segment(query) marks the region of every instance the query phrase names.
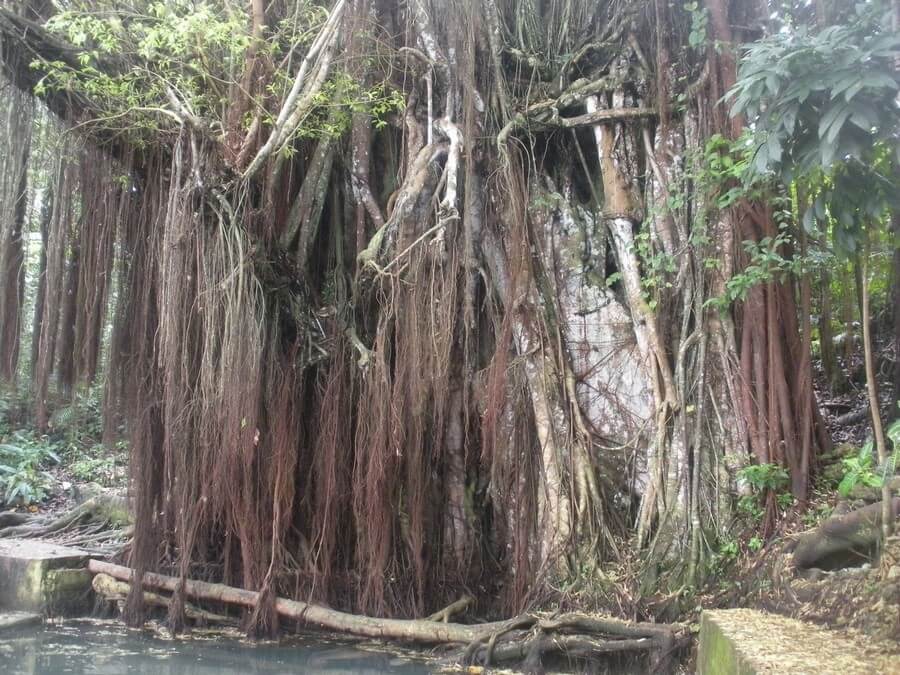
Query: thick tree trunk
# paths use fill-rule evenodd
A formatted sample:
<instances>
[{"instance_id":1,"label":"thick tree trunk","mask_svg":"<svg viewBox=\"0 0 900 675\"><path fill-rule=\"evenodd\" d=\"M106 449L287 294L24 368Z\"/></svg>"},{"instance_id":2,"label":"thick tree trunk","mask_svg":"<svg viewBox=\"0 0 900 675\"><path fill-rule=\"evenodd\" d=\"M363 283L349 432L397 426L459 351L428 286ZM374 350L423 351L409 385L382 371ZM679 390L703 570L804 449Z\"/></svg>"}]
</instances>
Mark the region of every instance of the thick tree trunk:
<instances>
[{"instance_id":1,"label":"thick tree trunk","mask_svg":"<svg viewBox=\"0 0 900 675\"><path fill-rule=\"evenodd\" d=\"M29 202L28 171L32 131L32 119L33 105L30 99L18 92L11 92L7 96L6 140L0 147L7 152L7 161L0 179L0 382L15 383L19 357L25 275L24 261L25 257L26 216Z\"/></svg>"},{"instance_id":2,"label":"thick tree trunk","mask_svg":"<svg viewBox=\"0 0 900 675\"><path fill-rule=\"evenodd\" d=\"M47 289L47 251L48 247L50 222L53 211L54 196L52 187L48 187L44 197L40 219L40 232L41 240L39 258L36 272L37 276L37 283L33 315L30 363L30 374L33 381L37 364L43 326L43 318Z\"/></svg>"},{"instance_id":3,"label":"thick tree trunk","mask_svg":"<svg viewBox=\"0 0 900 675\"><path fill-rule=\"evenodd\" d=\"M769 281L765 286L752 289L740 310L742 391L741 398L751 446L758 462L775 462L789 469L793 496L801 503L808 499L809 471L817 453L828 449L830 441L823 426L812 386L809 364L809 329L801 335L798 314L808 320L808 312L798 312L793 285ZM715 76L710 78L709 88L714 100L715 129L736 140L745 124L741 117L727 118L727 104L721 100L736 80L737 72L733 46L735 38L729 11L738 8L725 0L707 0L713 39L716 44L726 46L706 55L715 63ZM774 221L767 206L755 203L739 204L735 224L741 236L751 242L776 235ZM800 302L805 310L809 304L808 283L801 294Z\"/></svg>"},{"instance_id":4,"label":"thick tree trunk","mask_svg":"<svg viewBox=\"0 0 900 675\"><path fill-rule=\"evenodd\" d=\"M725 51L707 50L708 67L692 96L680 83L704 63L669 27L691 19L681 8L654 1L652 11L629 14L602 3L474 3L339 1L307 14L286 14L282 3L250 2L245 58L217 74L230 92L224 110L170 91L160 103L160 133L120 168L132 184L122 192L119 247L112 248L109 214L115 200L96 161L85 161L56 183L57 203L48 230L46 279L35 381L37 420L46 427L56 360L61 390L92 376L109 285L99 283L106 251L116 250L123 272L111 351L106 428L114 429L123 411L131 437L136 519L132 563L139 573L165 565L185 579L200 564L254 591L252 629L274 628L276 595L317 598L384 615L421 615L472 588L484 588L508 609L542 601L616 555L627 533L649 548L643 567L683 568L690 583L701 578L711 533L728 531L737 473L751 446L756 459L789 465L796 493L804 493L813 450L822 446L792 290L773 283L753 289L740 312L740 370L731 315L708 307L733 272L738 227L757 242L774 226L766 210L750 204L717 214L689 177L709 135L733 129L718 101L735 75L728 2L708 2L713 30ZM0 9L0 32L28 51L78 67L77 53L36 25L28 29ZM79 95L74 82L71 106L98 125L111 118L102 101ZM80 265L75 306L64 295L66 262ZM125 617L137 623L145 596L132 588ZM77 238L69 233L75 203L83 207ZM170 602L176 627L187 585ZM685 113L671 104L682 93L692 102ZM544 649L544 633L528 649Z\"/></svg>"},{"instance_id":5,"label":"thick tree trunk","mask_svg":"<svg viewBox=\"0 0 900 675\"><path fill-rule=\"evenodd\" d=\"M72 232L72 239L68 243L69 253L61 300L59 332L57 374L58 391L64 400L71 399L76 379L76 359L77 343L76 323L79 312L78 300L80 276L80 244L77 240L77 232Z\"/></svg>"},{"instance_id":6,"label":"thick tree trunk","mask_svg":"<svg viewBox=\"0 0 900 675\"><path fill-rule=\"evenodd\" d=\"M54 197L47 242L47 264L45 274L45 288L38 355L34 371L35 423L40 430L45 431L48 427L50 411L48 404L49 388L56 354L59 329L59 319L65 279L65 260L71 217L71 191L75 189L74 164L65 158L65 154L72 146L65 145L52 188Z\"/></svg>"},{"instance_id":7,"label":"thick tree trunk","mask_svg":"<svg viewBox=\"0 0 900 675\"><path fill-rule=\"evenodd\" d=\"M28 132L24 145L13 197L14 207L10 224L0 223L0 233L4 234L0 245L0 311L0 381L15 382L19 357L25 277L24 261L25 257L24 245L26 212L28 203L28 164L30 137Z\"/></svg>"}]
</instances>

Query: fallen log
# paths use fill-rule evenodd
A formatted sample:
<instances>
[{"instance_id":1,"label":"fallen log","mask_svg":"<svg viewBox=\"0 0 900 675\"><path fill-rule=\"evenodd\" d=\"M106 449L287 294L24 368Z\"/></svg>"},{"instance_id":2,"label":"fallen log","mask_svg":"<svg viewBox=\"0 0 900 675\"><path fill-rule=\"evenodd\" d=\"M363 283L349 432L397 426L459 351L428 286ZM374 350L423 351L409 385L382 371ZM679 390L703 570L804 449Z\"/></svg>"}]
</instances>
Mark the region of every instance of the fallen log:
<instances>
[{"instance_id":1,"label":"fallen log","mask_svg":"<svg viewBox=\"0 0 900 675\"><path fill-rule=\"evenodd\" d=\"M654 671L665 671L673 652L689 635L684 626L626 621L612 618L579 614L567 614L548 619L532 615L523 615L510 620L473 625L429 620L381 619L342 612L310 603L278 597L274 599L275 610L280 616L323 629L360 637L433 645L440 644L468 646L467 654L476 658L481 655L486 661L519 658L524 653L531 658L550 652L564 653L570 648L583 657L625 651L651 653ZM142 580L143 587L176 592L180 585L186 597L240 606L249 609L256 608L260 593L221 584L181 579L147 571ZM91 559L87 569L96 574L104 574L121 581L132 583L134 574L131 568Z\"/></svg>"},{"instance_id":2,"label":"fallen log","mask_svg":"<svg viewBox=\"0 0 900 675\"><path fill-rule=\"evenodd\" d=\"M124 601L132 588L129 583L117 580L109 575L101 573L96 575L92 581L92 587L97 594L110 601ZM229 617L204 610L189 603L185 603L184 608L186 616L192 620L218 624L235 625L239 622ZM170 598L148 591L143 591L144 602L149 605L166 608L169 604Z\"/></svg>"},{"instance_id":3,"label":"fallen log","mask_svg":"<svg viewBox=\"0 0 900 675\"><path fill-rule=\"evenodd\" d=\"M275 608L280 616L325 629L376 639L393 639L426 644L453 643L466 644L478 638L496 624L486 624L474 626L418 620L380 619L341 612L313 604L282 598L275 598ZM252 609L257 605L259 593L225 585L185 579L183 589L186 596L206 600L241 606ZM104 573L120 581L132 582L133 569L92 559L88 567L91 572ZM143 586L175 592L181 582L178 578L147 572L143 579Z\"/></svg>"},{"instance_id":4,"label":"fallen log","mask_svg":"<svg viewBox=\"0 0 900 675\"><path fill-rule=\"evenodd\" d=\"M808 568L818 566L829 557L840 554L863 553L876 544L881 535L882 503L878 502L863 508L829 518L814 530L801 536L793 551L793 564L799 568ZM900 497L893 498L893 513L900 513Z\"/></svg>"}]
</instances>

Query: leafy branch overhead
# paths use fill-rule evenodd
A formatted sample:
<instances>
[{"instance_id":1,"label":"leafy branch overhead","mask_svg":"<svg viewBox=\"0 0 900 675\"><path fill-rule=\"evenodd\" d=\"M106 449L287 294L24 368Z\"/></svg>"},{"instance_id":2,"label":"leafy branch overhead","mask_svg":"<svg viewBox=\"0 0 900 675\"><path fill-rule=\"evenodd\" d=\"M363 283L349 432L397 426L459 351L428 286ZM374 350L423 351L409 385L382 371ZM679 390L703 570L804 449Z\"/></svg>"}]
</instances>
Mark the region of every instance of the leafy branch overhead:
<instances>
[{"instance_id":1,"label":"leafy branch overhead","mask_svg":"<svg viewBox=\"0 0 900 675\"><path fill-rule=\"evenodd\" d=\"M881 15L878 5L859 4L848 24L830 26L816 33L801 25L794 31L776 34L748 46L739 70L739 80L729 93L733 114L743 115L752 122L753 171L761 175L774 170L787 186L800 177L817 188L815 197L801 218L804 226L810 233L817 222L833 221L836 249L846 254L856 251L864 222L878 219L899 202L895 188L900 162L900 111L897 96L900 85L900 74L895 65L900 53L900 36L890 31L890 17Z\"/></svg>"},{"instance_id":2,"label":"leafy branch overhead","mask_svg":"<svg viewBox=\"0 0 900 675\"><path fill-rule=\"evenodd\" d=\"M161 140L159 135L175 131L187 122L206 130L219 142L227 134L229 104L235 90L244 86L239 77L251 50L271 75L263 91L252 97L250 108L238 122L243 133L249 131L257 116L264 125L275 125L268 98L285 98L292 84L291 71L313 44L329 15L325 9L311 2L299 2L284 19L266 28L258 42L245 30L251 20L245 4L206 2L150 2L122 12L118 2L67 2L67 9L52 15L44 27L73 48L74 59L61 60L35 58L30 65L41 77L33 91L39 95L62 92L83 97L91 111L91 119L85 122L87 129L125 137L130 144L140 145ZM312 93L303 123L291 131L301 137L340 136L349 126L350 113L364 111L373 116L375 125L383 125L385 117L403 107L403 97L382 80L366 87L342 70L336 70ZM337 120L329 111L336 106L345 111Z\"/></svg>"}]
</instances>

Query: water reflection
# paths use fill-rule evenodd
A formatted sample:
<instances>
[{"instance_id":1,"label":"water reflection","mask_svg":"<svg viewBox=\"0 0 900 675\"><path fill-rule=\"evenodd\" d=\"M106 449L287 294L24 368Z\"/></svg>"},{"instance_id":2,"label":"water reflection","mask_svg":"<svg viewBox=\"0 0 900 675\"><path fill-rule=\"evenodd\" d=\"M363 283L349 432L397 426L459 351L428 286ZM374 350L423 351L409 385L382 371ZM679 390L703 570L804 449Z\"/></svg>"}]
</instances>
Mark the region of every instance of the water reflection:
<instances>
[{"instance_id":1,"label":"water reflection","mask_svg":"<svg viewBox=\"0 0 900 675\"><path fill-rule=\"evenodd\" d=\"M385 652L363 645L342 643L319 637L294 637L275 643L251 643L220 634L193 636L189 639L169 640L150 630L138 631L129 630L120 624L76 621L0 636L0 673L11 675L55 675L59 673L102 675L140 674L187 675L209 675L225 673L347 673L377 675L392 673L415 675L432 672L424 660Z\"/></svg>"}]
</instances>

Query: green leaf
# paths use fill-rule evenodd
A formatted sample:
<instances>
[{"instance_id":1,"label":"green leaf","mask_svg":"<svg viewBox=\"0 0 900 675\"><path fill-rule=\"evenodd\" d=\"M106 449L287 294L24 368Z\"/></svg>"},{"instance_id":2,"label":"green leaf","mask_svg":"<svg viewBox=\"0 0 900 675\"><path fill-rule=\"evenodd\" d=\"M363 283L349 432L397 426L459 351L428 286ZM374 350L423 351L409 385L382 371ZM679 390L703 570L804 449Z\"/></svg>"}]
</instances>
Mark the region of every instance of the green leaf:
<instances>
[{"instance_id":1,"label":"green leaf","mask_svg":"<svg viewBox=\"0 0 900 675\"><path fill-rule=\"evenodd\" d=\"M880 88L899 89L898 84L893 77L883 72L871 72L873 73L868 73L863 77L864 86L875 88Z\"/></svg>"},{"instance_id":2,"label":"green leaf","mask_svg":"<svg viewBox=\"0 0 900 675\"><path fill-rule=\"evenodd\" d=\"M24 451L22 448L11 444L0 444L0 452L5 454L14 456L19 457L23 455Z\"/></svg>"},{"instance_id":3,"label":"green leaf","mask_svg":"<svg viewBox=\"0 0 900 675\"><path fill-rule=\"evenodd\" d=\"M853 472L846 473L838 485L838 491L841 496L845 498L849 496L850 493L857 483L858 479L857 474Z\"/></svg>"},{"instance_id":4,"label":"green leaf","mask_svg":"<svg viewBox=\"0 0 900 675\"><path fill-rule=\"evenodd\" d=\"M895 447L900 445L900 419L897 419L890 425L886 431L887 437L891 440Z\"/></svg>"},{"instance_id":5,"label":"green leaf","mask_svg":"<svg viewBox=\"0 0 900 675\"><path fill-rule=\"evenodd\" d=\"M854 101L852 105L853 110L849 120L864 131L870 132L873 127L877 126L877 113L872 106L860 101Z\"/></svg>"},{"instance_id":6,"label":"green leaf","mask_svg":"<svg viewBox=\"0 0 900 675\"><path fill-rule=\"evenodd\" d=\"M830 168L834 161L838 147L836 143L832 142L822 141L820 149L821 163L824 168Z\"/></svg>"},{"instance_id":7,"label":"green leaf","mask_svg":"<svg viewBox=\"0 0 900 675\"><path fill-rule=\"evenodd\" d=\"M830 98L834 99L839 95L860 82L859 74L855 73L851 73L844 76L832 89Z\"/></svg>"},{"instance_id":8,"label":"green leaf","mask_svg":"<svg viewBox=\"0 0 900 675\"><path fill-rule=\"evenodd\" d=\"M862 81L858 81L850 87L844 92L844 98L847 102L851 101L854 97L864 86Z\"/></svg>"},{"instance_id":9,"label":"green leaf","mask_svg":"<svg viewBox=\"0 0 900 675\"><path fill-rule=\"evenodd\" d=\"M861 461L869 458L870 462L873 455L873 443L870 439L862 446L858 455Z\"/></svg>"},{"instance_id":10,"label":"green leaf","mask_svg":"<svg viewBox=\"0 0 900 675\"><path fill-rule=\"evenodd\" d=\"M782 150L781 143L777 135L771 133L767 139L766 148L769 162L774 164L780 162L782 155Z\"/></svg>"},{"instance_id":11,"label":"green leaf","mask_svg":"<svg viewBox=\"0 0 900 675\"><path fill-rule=\"evenodd\" d=\"M819 138L824 140L829 143L833 143L841 129L844 123L852 111L850 105L846 103L839 103L832 106L823 116L820 122L818 132Z\"/></svg>"},{"instance_id":12,"label":"green leaf","mask_svg":"<svg viewBox=\"0 0 900 675\"><path fill-rule=\"evenodd\" d=\"M802 223L804 229L807 233L811 233L815 227L816 221L815 215L813 207L808 207L805 211L803 216Z\"/></svg>"},{"instance_id":13,"label":"green leaf","mask_svg":"<svg viewBox=\"0 0 900 675\"><path fill-rule=\"evenodd\" d=\"M869 473L865 473L859 478L861 478L860 482L867 487L873 487L877 488L882 487L883 483L882 478L878 475Z\"/></svg>"},{"instance_id":14,"label":"green leaf","mask_svg":"<svg viewBox=\"0 0 900 675\"><path fill-rule=\"evenodd\" d=\"M781 123L786 132L789 136L793 134L796 126L797 112L797 108L792 107L785 111L781 119Z\"/></svg>"},{"instance_id":15,"label":"green leaf","mask_svg":"<svg viewBox=\"0 0 900 675\"><path fill-rule=\"evenodd\" d=\"M761 144L758 148L754 159L754 163L757 173L761 174L766 173L769 167L767 149L767 144Z\"/></svg>"}]
</instances>

